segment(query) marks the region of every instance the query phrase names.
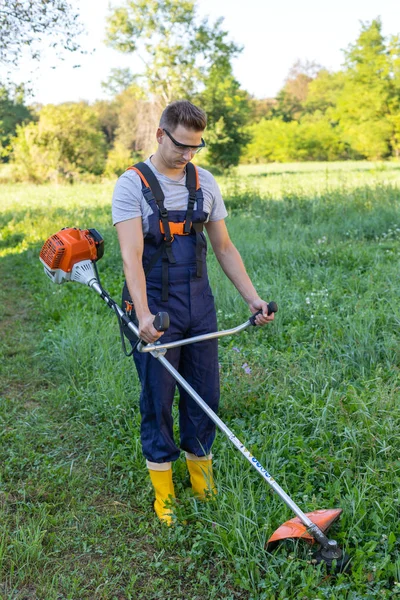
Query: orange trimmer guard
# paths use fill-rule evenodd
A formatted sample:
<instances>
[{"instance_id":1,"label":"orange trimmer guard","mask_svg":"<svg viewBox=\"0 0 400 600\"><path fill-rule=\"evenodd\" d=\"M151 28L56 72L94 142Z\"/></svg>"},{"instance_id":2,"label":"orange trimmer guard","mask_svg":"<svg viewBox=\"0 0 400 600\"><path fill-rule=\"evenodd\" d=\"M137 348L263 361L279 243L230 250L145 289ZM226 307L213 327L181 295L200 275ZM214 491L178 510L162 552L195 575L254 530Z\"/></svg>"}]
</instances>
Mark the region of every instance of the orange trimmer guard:
<instances>
[{"instance_id":1,"label":"orange trimmer guard","mask_svg":"<svg viewBox=\"0 0 400 600\"><path fill-rule=\"evenodd\" d=\"M280 541L284 539L297 538L303 539L312 544L317 541L307 532L306 528L297 516L287 521L278 528L269 539L267 543L267 549L271 550ZM328 530L333 523L338 520L343 510L339 508L337 509L325 509L317 510L307 513L305 515L324 532Z\"/></svg>"}]
</instances>

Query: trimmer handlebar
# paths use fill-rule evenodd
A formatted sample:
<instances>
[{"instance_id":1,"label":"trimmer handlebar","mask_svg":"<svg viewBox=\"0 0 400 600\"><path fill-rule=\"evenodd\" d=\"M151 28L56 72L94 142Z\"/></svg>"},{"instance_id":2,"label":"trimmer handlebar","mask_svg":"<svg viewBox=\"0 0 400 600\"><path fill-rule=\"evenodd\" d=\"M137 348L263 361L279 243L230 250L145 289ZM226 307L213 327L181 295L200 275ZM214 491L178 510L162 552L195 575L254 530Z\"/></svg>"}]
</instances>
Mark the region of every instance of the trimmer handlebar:
<instances>
[{"instance_id":1,"label":"trimmer handlebar","mask_svg":"<svg viewBox=\"0 0 400 600\"><path fill-rule=\"evenodd\" d=\"M171 348L177 347L211 339L232 335L242 331L251 325L255 326L255 319L257 315L262 314L261 310L254 314L244 323L234 328L226 330L213 332L172 342L168 342L164 344L160 341L153 344L145 344L141 341L137 347L138 351L145 353L150 352L154 352L165 351ZM169 324L169 317L168 313L157 313L153 325L158 331L165 331L166 329L157 329L156 325L161 322L166 323L168 318L168 326ZM268 315L269 315L278 311L278 305L274 302L270 302L268 305ZM135 332L136 336L138 332L136 327L132 324L128 326Z\"/></svg>"},{"instance_id":2,"label":"trimmer handlebar","mask_svg":"<svg viewBox=\"0 0 400 600\"><path fill-rule=\"evenodd\" d=\"M160 332L165 332L169 328L170 322L170 318L168 312L161 312L157 313L153 322L153 325L156 330ZM268 316L278 311L278 305L272 301L268 304L268 308L267 312ZM262 310L260 309L249 318L249 324L256 326L255 320L257 316L262 314Z\"/></svg>"},{"instance_id":3,"label":"trimmer handlebar","mask_svg":"<svg viewBox=\"0 0 400 600\"><path fill-rule=\"evenodd\" d=\"M170 322L169 314L166 312L160 312L158 313L157 313L153 322L153 326L156 330L160 332L164 332L169 328Z\"/></svg>"}]
</instances>

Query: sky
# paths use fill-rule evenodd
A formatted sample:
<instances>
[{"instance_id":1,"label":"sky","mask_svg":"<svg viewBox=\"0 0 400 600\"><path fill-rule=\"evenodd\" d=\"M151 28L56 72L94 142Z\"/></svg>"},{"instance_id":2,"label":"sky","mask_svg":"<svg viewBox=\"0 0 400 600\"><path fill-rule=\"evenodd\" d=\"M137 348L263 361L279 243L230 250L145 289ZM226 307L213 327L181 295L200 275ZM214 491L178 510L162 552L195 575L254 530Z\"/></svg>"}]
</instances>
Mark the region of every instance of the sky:
<instances>
[{"instance_id":1,"label":"sky","mask_svg":"<svg viewBox=\"0 0 400 600\"><path fill-rule=\"evenodd\" d=\"M274 97L281 88L290 68L297 59L314 61L331 70L338 70L344 62L343 50L357 39L362 22L369 22L380 15L383 25L383 35L400 34L400 15L399 0L337 0L330 2L317 0L197 0L199 16L208 16L211 22L220 17L224 18L223 28L229 32L230 39L243 46L243 51L233 62L234 74L244 89L257 98ZM123 0L69 0L73 6L78 7L87 33L82 39L83 48L89 51L86 55L67 54L62 62L48 52L37 66L27 58L22 61L20 70L12 72L12 77L16 82L30 79L33 92L32 100L43 104L85 100L91 102L108 96L101 86L101 82L106 80L112 68L129 67L136 73L141 71L141 61L132 55L125 55L106 47L104 43L106 20L109 4L116 6L123 4ZM4 75L4 69L0 69L0 80Z\"/></svg>"}]
</instances>

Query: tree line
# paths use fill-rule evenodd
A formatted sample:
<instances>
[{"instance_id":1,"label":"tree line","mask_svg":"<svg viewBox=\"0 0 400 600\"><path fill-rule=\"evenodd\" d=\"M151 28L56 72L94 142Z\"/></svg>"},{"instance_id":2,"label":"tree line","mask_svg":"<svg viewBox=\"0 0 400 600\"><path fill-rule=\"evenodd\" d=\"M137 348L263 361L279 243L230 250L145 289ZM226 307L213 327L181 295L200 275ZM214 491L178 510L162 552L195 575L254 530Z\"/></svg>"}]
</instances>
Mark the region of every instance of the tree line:
<instances>
[{"instance_id":1,"label":"tree line","mask_svg":"<svg viewBox=\"0 0 400 600\"><path fill-rule=\"evenodd\" d=\"M381 20L377 19L368 24L363 24L358 38L345 52L345 61L342 71L331 72L312 63L297 63L290 72L285 84L275 100L264 107L264 113L259 121L247 128L252 138L242 157L249 162L304 160L326 160L357 159L380 160L399 156L400 146L400 41L398 36L391 36L388 40L383 37Z\"/></svg>"},{"instance_id":2,"label":"tree line","mask_svg":"<svg viewBox=\"0 0 400 600\"><path fill-rule=\"evenodd\" d=\"M143 73L134 74L127 70L114 70L103 84L109 93L109 99L89 104L84 102L28 107L22 86L0 85L0 152L2 161L11 163L14 178L39 182L64 179L72 181L82 178L115 177L134 161L148 155L154 147L154 132L161 110L173 99L187 98L200 105L208 113L207 148L199 160L217 169L224 170L241 162L281 162L307 160L380 159L398 157L400 148L400 42L397 36L383 37L380 19L362 25L358 39L345 50L344 66L340 71L331 72L314 63L298 61L290 71L283 87L274 99L257 100L241 88L232 71L232 59L243 49L229 39L220 19L213 23L198 18L196 4L190 0L127 0L122 6L110 10L106 34L108 44L119 51L139 55L144 65Z\"/></svg>"}]
</instances>

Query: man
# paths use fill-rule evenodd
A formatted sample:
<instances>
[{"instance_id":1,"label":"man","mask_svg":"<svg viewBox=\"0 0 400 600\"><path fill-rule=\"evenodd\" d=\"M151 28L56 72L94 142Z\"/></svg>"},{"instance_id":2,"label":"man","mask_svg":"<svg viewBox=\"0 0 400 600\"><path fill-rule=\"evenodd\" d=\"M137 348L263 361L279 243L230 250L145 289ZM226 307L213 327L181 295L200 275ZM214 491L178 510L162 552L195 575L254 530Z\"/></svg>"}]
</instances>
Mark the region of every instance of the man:
<instances>
[{"instance_id":1,"label":"man","mask_svg":"<svg viewBox=\"0 0 400 600\"><path fill-rule=\"evenodd\" d=\"M201 168L196 169L190 161L205 144L202 136L206 126L206 115L201 109L186 101L172 102L163 112L156 134L157 151L146 161L128 169L118 180L113 194L113 221L116 226L122 255L126 282L123 298L129 313L133 305L141 339L151 344L162 336L165 342L217 331L215 307L207 276L205 229L220 265L247 303L252 314L262 309L262 314L256 317L256 325L263 325L273 320L274 315L267 316L267 303L260 299L247 274L240 255L230 239L224 220L227 214L219 189L211 173ZM175 498L171 465L179 456L181 449L185 451L193 492L201 499L206 498L208 492L215 493L212 471L211 447L215 436L215 426L184 389L179 389L180 449L176 446L173 436L172 406L176 382L162 365L149 354L135 351L134 359L142 387L140 400L142 447L155 493L154 508L159 518L170 525L173 516L167 499ZM218 408L219 386L217 343L215 339L168 350L167 358L215 412ZM171 325L163 335L152 326L158 311L169 312Z\"/></svg>"}]
</instances>

